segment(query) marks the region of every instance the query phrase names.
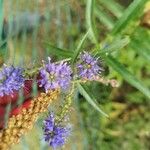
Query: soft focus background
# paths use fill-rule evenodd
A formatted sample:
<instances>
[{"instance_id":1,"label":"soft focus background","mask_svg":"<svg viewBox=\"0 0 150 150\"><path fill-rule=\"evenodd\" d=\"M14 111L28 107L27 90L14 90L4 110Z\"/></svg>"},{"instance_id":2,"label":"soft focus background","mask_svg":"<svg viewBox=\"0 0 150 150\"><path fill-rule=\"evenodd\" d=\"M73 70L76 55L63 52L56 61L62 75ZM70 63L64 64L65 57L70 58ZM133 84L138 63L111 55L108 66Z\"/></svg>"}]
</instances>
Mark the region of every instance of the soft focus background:
<instances>
[{"instance_id":1,"label":"soft focus background","mask_svg":"<svg viewBox=\"0 0 150 150\"><path fill-rule=\"evenodd\" d=\"M115 88L94 82L87 84L84 88L86 94L90 97L87 101L84 97L79 94L75 97L72 111L70 116L73 127L72 135L63 149L68 150L150 150L150 62L150 0L31 0L0 0L0 63L15 64L27 67L32 67L32 64L40 64L42 59L51 56L55 60L59 60L70 56L79 45L87 31L89 30L89 34L81 48L92 51L95 50L101 53L102 62L105 70L103 76L110 79L112 78L117 80L120 86ZM21 143L11 148L14 150L43 150L48 149L47 145L42 140L42 131L39 120L31 132L21 139ZM102 115L90 104L92 100L106 113L110 116L109 119Z\"/></svg>"}]
</instances>

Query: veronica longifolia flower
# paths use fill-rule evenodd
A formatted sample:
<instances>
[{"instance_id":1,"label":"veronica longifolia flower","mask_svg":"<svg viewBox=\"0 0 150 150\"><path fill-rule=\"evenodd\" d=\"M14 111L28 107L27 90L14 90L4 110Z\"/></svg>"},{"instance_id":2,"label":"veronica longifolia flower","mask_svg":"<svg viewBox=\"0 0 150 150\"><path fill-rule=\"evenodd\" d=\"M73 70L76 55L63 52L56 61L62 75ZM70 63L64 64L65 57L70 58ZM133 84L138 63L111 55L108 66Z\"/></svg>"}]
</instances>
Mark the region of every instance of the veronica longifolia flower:
<instances>
[{"instance_id":1,"label":"veronica longifolia flower","mask_svg":"<svg viewBox=\"0 0 150 150\"><path fill-rule=\"evenodd\" d=\"M50 59L49 57L49 62L46 64L45 65L40 71L40 77L41 77L38 81L40 85L40 87L44 87L45 91L48 92L46 91L58 88L62 88L64 90L68 88L70 84L72 71L71 70L70 66L65 62L63 62L63 61L57 64L56 63L52 63L51 64Z\"/></svg>"},{"instance_id":2,"label":"veronica longifolia flower","mask_svg":"<svg viewBox=\"0 0 150 150\"><path fill-rule=\"evenodd\" d=\"M18 67L15 68L14 66L3 66L2 70L0 72L0 96L9 95L11 95L15 90L17 91L23 86L24 80L22 73L23 73L23 69Z\"/></svg>"},{"instance_id":3,"label":"veronica longifolia flower","mask_svg":"<svg viewBox=\"0 0 150 150\"><path fill-rule=\"evenodd\" d=\"M80 59L77 65L77 72L79 77L91 80L93 79L101 73L102 69L98 64L98 59L95 58L88 53L86 52L84 52L84 53L80 55Z\"/></svg>"},{"instance_id":4,"label":"veronica longifolia flower","mask_svg":"<svg viewBox=\"0 0 150 150\"><path fill-rule=\"evenodd\" d=\"M44 140L49 143L50 146L54 148L60 147L64 145L65 143L65 142L70 134L71 129L69 125L65 126L59 125L61 124L56 124L54 114L50 114L46 120L44 122Z\"/></svg>"}]
</instances>

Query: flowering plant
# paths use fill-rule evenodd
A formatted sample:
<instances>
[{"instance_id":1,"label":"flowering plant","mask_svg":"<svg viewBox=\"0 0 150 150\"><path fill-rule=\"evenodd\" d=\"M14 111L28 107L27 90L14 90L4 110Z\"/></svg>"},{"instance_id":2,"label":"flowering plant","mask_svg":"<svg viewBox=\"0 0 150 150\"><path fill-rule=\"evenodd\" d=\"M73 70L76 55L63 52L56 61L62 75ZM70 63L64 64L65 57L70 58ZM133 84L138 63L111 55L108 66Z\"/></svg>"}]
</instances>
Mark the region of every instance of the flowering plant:
<instances>
[{"instance_id":1,"label":"flowering plant","mask_svg":"<svg viewBox=\"0 0 150 150\"><path fill-rule=\"evenodd\" d=\"M0 110L0 125L1 129L0 134L1 137L0 142L0 149L9 148L13 144L19 142L21 136L33 127L34 123L38 118L39 114L47 111L50 104L53 100L58 99L59 95L62 93L64 96L62 107L59 113L55 115L53 112L49 112L47 117L43 120L43 135L44 139L51 147L55 148L63 146L71 133L72 129L68 122L65 121L65 119L68 115L74 96L76 86L80 86L80 84L85 84L86 82L90 82L94 80L106 84L110 84L115 87L114 80L107 80L102 78L101 74L103 70L102 66L98 58L96 58L91 54L87 52L82 52L77 60L73 69L68 60L63 60L59 62L53 62L49 56L48 58L48 62L43 62L43 66L37 67L35 72L32 74L24 68L17 67L4 65L0 72ZM35 85L37 90L36 94L33 94L34 87ZM8 106L10 106L10 112L5 113Z\"/></svg>"}]
</instances>

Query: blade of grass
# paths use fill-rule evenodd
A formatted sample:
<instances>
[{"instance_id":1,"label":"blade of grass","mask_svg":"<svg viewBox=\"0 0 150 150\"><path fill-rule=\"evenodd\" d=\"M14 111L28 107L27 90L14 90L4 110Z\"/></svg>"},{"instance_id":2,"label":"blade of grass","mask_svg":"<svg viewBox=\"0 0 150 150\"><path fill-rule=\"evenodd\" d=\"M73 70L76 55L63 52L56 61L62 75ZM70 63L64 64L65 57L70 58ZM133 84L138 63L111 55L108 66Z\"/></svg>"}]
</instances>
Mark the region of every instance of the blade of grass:
<instances>
[{"instance_id":1,"label":"blade of grass","mask_svg":"<svg viewBox=\"0 0 150 150\"><path fill-rule=\"evenodd\" d=\"M107 14L99 7L95 7L94 11L95 13L95 14L100 21L101 22L109 29L107 30L111 30L113 28L114 24L114 22L112 18Z\"/></svg>"},{"instance_id":2,"label":"blade of grass","mask_svg":"<svg viewBox=\"0 0 150 150\"><path fill-rule=\"evenodd\" d=\"M3 4L3 0L0 0L0 61L3 61L3 58L5 53L5 49L2 48L3 44L6 44L4 42L6 41L3 42L2 36L3 28L3 18L4 20L3 15L3 7L4 9Z\"/></svg>"},{"instance_id":3,"label":"blade of grass","mask_svg":"<svg viewBox=\"0 0 150 150\"><path fill-rule=\"evenodd\" d=\"M32 60L34 61L38 59L37 55L38 56L37 46L37 42L36 44L38 38L38 34L39 28L38 29L39 23L38 21L37 24L38 25L36 25L34 30L32 34ZM36 12L39 12L39 6L37 5L39 5L38 1L35 1L34 3L34 7Z\"/></svg>"},{"instance_id":4,"label":"blade of grass","mask_svg":"<svg viewBox=\"0 0 150 150\"><path fill-rule=\"evenodd\" d=\"M121 18L117 21L115 26L114 27L112 31L112 35L115 35L119 33L127 27L125 26L128 26L130 21L132 21L136 16L137 18L137 15L141 13L141 11L144 7L146 2L148 1L146 0L134 0L130 5L125 11Z\"/></svg>"},{"instance_id":5,"label":"blade of grass","mask_svg":"<svg viewBox=\"0 0 150 150\"><path fill-rule=\"evenodd\" d=\"M99 0L100 3L104 5L105 9L106 8L118 18L121 17L124 10L124 8L118 3L113 0L108 0L110 1L104 0Z\"/></svg>"},{"instance_id":6,"label":"blade of grass","mask_svg":"<svg viewBox=\"0 0 150 150\"><path fill-rule=\"evenodd\" d=\"M94 0L87 0L86 7L86 23L87 27L89 30L89 35L92 41L96 44L98 43L95 30L94 25L93 15L94 5Z\"/></svg>"},{"instance_id":7,"label":"blade of grass","mask_svg":"<svg viewBox=\"0 0 150 150\"><path fill-rule=\"evenodd\" d=\"M3 4L3 0L0 0L0 41L2 41L1 37L2 33L3 25L3 7L4 9Z\"/></svg>"},{"instance_id":8,"label":"blade of grass","mask_svg":"<svg viewBox=\"0 0 150 150\"><path fill-rule=\"evenodd\" d=\"M127 35L126 37L122 38L120 37L116 37L118 38L114 39L112 43L110 44L105 43L104 49L103 47L102 50L103 51L107 50L112 51L116 50L121 49L127 45L128 43L129 45L130 39Z\"/></svg>"},{"instance_id":9,"label":"blade of grass","mask_svg":"<svg viewBox=\"0 0 150 150\"><path fill-rule=\"evenodd\" d=\"M73 19L71 15L71 10L70 5L69 7L67 0L65 4L67 5L65 5L65 9L66 13L64 14L66 14L67 26L68 29L72 29L73 23ZM71 48L74 47L73 44L74 46L73 37L71 36L68 37L69 43L69 48L73 49ZM70 31L72 30L67 30L67 35L70 35Z\"/></svg>"},{"instance_id":10,"label":"blade of grass","mask_svg":"<svg viewBox=\"0 0 150 150\"><path fill-rule=\"evenodd\" d=\"M130 45L133 50L137 51L137 53L139 53L142 57L143 55L143 59L144 58L148 61L150 62L150 50L149 50L141 43L139 44L135 41L133 41L133 43L132 41Z\"/></svg>"},{"instance_id":11,"label":"blade of grass","mask_svg":"<svg viewBox=\"0 0 150 150\"><path fill-rule=\"evenodd\" d=\"M48 56L49 55L53 54L54 55L60 57L60 56L64 58L72 57L73 55L73 53L71 51L62 49L54 46L46 42L45 41L46 45L46 48Z\"/></svg>"},{"instance_id":12,"label":"blade of grass","mask_svg":"<svg viewBox=\"0 0 150 150\"><path fill-rule=\"evenodd\" d=\"M106 117L109 117L106 113L102 111L99 107L92 99L86 90L82 85L78 83L78 87L79 91L81 94L82 96L83 94L83 96L87 101L87 102L93 106L93 108L94 108L99 112Z\"/></svg>"},{"instance_id":13,"label":"blade of grass","mask_svg":"<svg viewBox=\"0 0 150 150\"><path fill-rule=\"evenodd\" d=\"M56 31L57 35L56 33L57 39L57 46L59 47L63 47L63 33L62 35L63 32L61 27L64 26L62 24L61 11L62 11L61 4L61 0L56 0L56 6L55 4L56 10L56 18L57 22L56 27L57 25L56 29L57 27L57 33Z\"/></svg>"},{"instance_id":14,"label":"blade of grass","mask_svg":"<svg viewBox=\"0 0 150 150\"><path fill-rule=\"evenodd\" d=\"M108 42L104 43L103 43L102 47L103 47L99 52L99 49L96 49L95 53L101 57L106 57L107 55L112 53L113 52L117 51L121 49L127 45L129 44L130 40L128 36L127 36L123 38L121 38L119 37L115 39L112 43L106 43Z\"/></svg>"},{"instance_id":15,"label":"blade of grass","mask_svg":"<svg viewBox=\"0 0 150 150\"><path fill-rule=\"evenodd\" d=\"M83 51L82 48L83 45L88 36L89 32L88 30L87 32L83 37L79 43L73 55L72 62L72 64L74 64L80 52Z\"/></svg>"},{"instance_id":16,"label":"blade of grass","mask_svg":"<svg viewBox=\"0 0 150 150\"><path fill-rule=\"evenodd\" d=\"M150 99L150 90L145 87L142 82L138 80L135 76L136 75L131 74L126 68L115 59L111 56L110 55L106 57L105 58L106 63L119 73L126 81L134 87L138 89L140 91L146 96Z\"/></svg>"},{"instance_id":17,"label":"blade of grass","mask_svg":"<svg viewBox=\"0 0 150 150\"><path fill-rule=\"evenodd\" d=\"M44 11L44 15L46 19L45 23L44 21L43 23L44 27L45 37L44 39L47 39L48 38L51 27L50 21L51 22L52 22L51 19L51 14L50 9L51 11L50 7L51 9L50 5L51 6L49 2L47 0L45 3L46 7L47 6ZM46 51L44 51L44 56L46 59L47 56ZM51 40L50 37L49 40Z\"/></svg>"},{"instance_id":18,"label":"blade of grass","mask_svg":"<svg viewBox=\"0 0 150 150\"><path fill-rule=\"evenodd\" d=\"M76 91L75 98L75 106L77 111L77 115L79 122L79 123L81 130L82 133L84 138L83 139L82 144L83 142L84 149L88 149L88 140L87 136L89 136L87 134L85 125L83 121L83 117L80 109L80 99L78 98L78 94Z\"/></svg>"}]
</instances>

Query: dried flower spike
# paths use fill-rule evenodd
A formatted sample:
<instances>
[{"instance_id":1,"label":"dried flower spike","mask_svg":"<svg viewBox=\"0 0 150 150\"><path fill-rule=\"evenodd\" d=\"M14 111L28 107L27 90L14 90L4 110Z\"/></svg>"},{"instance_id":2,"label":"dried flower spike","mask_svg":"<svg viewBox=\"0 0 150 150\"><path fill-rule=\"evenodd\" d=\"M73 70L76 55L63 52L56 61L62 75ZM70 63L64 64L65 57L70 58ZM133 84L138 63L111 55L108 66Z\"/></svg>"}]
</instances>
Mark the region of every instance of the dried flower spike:
<instances>
[{"instance_id":1,"label":"dried flower spike","mask_svg":"<svg viewBox=\"0 0 150 150\"><path fill-rule=\"evenodd\" d=\"M43 93L41 93L39 97L35 98L32 100L25 102L25 104L18 109L11 112L11 113L13 116L9 118L7 125L7 128L2 130L0 133L1 138L0 139L0 150L7 149L9 149L12 144L18 143L22 135L23 135L33 128L35 122L38 118L40 114L46 111L47 111L48 107L51 103L52 101L57 99L59 95L59 90L56 90L52 91L48 91L47 94Z\"/></svg>"},{"instance_id":2,"label":"dried flower spike","mask_svg":"<svg viewBox=\"0 0 150 150\"><path fill-rule=\"evenodd\" d=\"M15 91L17 91L23 86L24 80L22 73L23 73L23 69L18 67L15 68L14 66L5 66L5 64L0 72L0 96L9 95L13 93Z\"/></svg>"},{"instance_id":3,"label":"dried flower spike","mask_svg":"<svg viewBox=\"0 0 150 150\"><path fill-rule=\"evenodd\" d=\"M103 68L99 67L98 63L98 59L96 59L88 53L86 52L84 52L84 53L80 55L80 59L77 65L77 73L80 78L89 79L87 80L92 80L101 73L102 69Z\"/></svg>"}]
</instances>

